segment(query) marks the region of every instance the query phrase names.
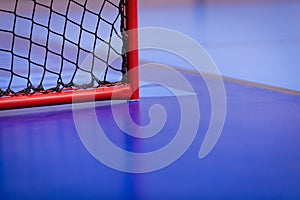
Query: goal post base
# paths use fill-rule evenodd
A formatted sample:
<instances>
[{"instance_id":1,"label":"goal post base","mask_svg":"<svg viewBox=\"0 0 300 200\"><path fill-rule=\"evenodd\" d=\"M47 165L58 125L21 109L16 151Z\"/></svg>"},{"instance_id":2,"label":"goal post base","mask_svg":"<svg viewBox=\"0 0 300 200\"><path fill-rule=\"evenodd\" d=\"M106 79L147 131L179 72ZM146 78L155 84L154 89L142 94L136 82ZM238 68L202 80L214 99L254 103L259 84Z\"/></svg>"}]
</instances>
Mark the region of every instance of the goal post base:
<instances>
[{"instance_id":1,"label":"goal post base","mask_svg":"<svg viewBox=\"0 0 300 200\"><path fill-rule=\"evenodd\" d=\"M33 94L26 96L11 96L0 99L0 110L16 109L21 108L35 107L44 106L65 104L87 102L105 100L117 100L126 99L131 100L132 94L132 90L129 84L115 87L107 87L91 89L66 90L60 92L44 94Z\"/></svg>"}]
</instances>

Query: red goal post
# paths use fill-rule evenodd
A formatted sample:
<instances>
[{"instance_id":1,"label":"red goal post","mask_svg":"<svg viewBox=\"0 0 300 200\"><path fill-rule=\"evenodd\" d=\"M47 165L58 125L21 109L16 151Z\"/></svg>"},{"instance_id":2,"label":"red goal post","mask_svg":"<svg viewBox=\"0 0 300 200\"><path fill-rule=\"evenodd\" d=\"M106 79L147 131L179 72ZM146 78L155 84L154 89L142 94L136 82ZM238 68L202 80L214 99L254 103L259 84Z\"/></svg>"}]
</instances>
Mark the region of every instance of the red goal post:
<instances>
[{"instance_id":1,"label":"red goal post","mask_svg":"<svg viewBox=\"0 0 300 200\"><path fill-rule=\"evenodd\" d=\"M126 52L127 62L127 70L126 74L127 78L127 82L120 84L116 84L111 86L97 87L93 87L86 89L75 89L65 88L58 92L50 92L45 94L44 92L35 92L24 95L14 95L10 94L5 96L5 95L0 96L0 110L22 108L42 106L52 105L67 104L74 102L74 99L76 99L74 103L91 101L120 99L137 100L139 99L139 86L138 63L138 30L137 32L138 24L138 0L125 0L125 9L123 10L125 17L126 15L125 21L127 45L128 52ZM73 96L76 95L76 98Z\"/></svg>"}]
</instances>

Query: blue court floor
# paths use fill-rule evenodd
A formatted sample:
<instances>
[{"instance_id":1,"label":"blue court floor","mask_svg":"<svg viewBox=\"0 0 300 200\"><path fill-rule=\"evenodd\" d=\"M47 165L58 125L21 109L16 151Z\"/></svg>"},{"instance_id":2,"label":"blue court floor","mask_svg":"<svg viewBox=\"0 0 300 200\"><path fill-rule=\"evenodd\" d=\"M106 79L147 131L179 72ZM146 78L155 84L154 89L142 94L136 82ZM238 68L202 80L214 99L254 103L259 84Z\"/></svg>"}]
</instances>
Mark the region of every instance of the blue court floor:
<instances>
[{"instance_id":1,"label":"blue court floor","mask_svg":"<svg viewBox=\"0 0 300 200\"><path fill-rule=\"evenodd\" d=\"M296 199L300 197L299 187L300 181L300 127L299 123L300 96L293 95L251 86L225 81L227 96L227 113L224 128L217 144L210 154L203 159L198 159L198 153L210 120L210 102L205 85L201 80L197 82L198 98L200 103L201 117L200 123L196 138L188 150L176 162L165 168L151 173L139 174L123 173L110 168L95 159L87 150L82 143L76 130L73 114L71 109L67 107L63 109L43 112L30 112L30 110L2 112L0 119L0 147L1 157L0 184L1 188L0 193L1 199L155 199L214 199L218 198L243 199ZM95 108L99 122L106 130L106 135L113 143L126 150L136 152L148 152L161 148L172 140L177 130L180 113L176 97L169 97L147 97L141 98L140 102L133 102L129 105L132 116L138 116L138 123L143 124L149 123L148 111L150 106L154 104L160 104L164 106L168 114L168 118L162 131L154 137L146 140L134 138L123 133L114 122L112 116L111 105L100 105ZM121 111L127 108L127 103L121 103L114 106ZM80 112L88 120L84 107ZM200 78L189 75L190 81ZM194 112L192 108L184 112Z\"/></svg>"},{"instance_id":2,"label":"blue court floor","mask_svg":"<svg viewBox=\"0 0 300 200\"><path fill-rule=\"evenodd\" d=\"M183 32L203 44L216 63L224 77L224 83L226 94L227 110L222 134L211 152L204 159L199 159L198 154L211 120L211 105L210 94L201 76L191 72L184 62L144 50L140 55L142 61L153 61L176 67L192 85L196 93L181 92L181 97L187 99L197 97L200 109L200 119L198 131L191 145L183 155L169 166L153 172L137 174L120 172L107 166L95 159L83 144L76 126L74 112L71 105L6 111L0 111L0 199L300 199L300 132L299 55L299 24L300 20L299 1L281 2L273 3L231 4L214 5L200 4L168 8L140 7L140 26L158 26L170 28ZM180 111L177 97L156 86L145 86L141 88L141 98L139 102L118 102L112 105L107 102L96 103L95 111L98 122L104 130L108 139L116 145L125 150L139 153L155 151L165 146L174 138L180 124L180 116L192 114L196 109L191 106L188 110ZM113 117L113 110L118 111L125 125L131 121L124 111L129 107L131 119L142 126L150 123L149 111L150 107L157 104L162 105L167 113L167 119L159 134L147 139L140 139L129 135L119 128ZM89 104L83 104L77 112L81 117L83 124L91 119ZM191 18L195 20L173 20L164 16L168 13L178 13L174 17ZM107 152L107 156L115 162L119 162L112 152ZM135 167L144 164L133 161L125 164ZM86 130L93 133L94 127L87 126ZM100 147L106 145L104 141L96 146ZM155 20L149 20L155 12ZM186 128L187 135L190 130Z\"/></svg>"}]
</instances>

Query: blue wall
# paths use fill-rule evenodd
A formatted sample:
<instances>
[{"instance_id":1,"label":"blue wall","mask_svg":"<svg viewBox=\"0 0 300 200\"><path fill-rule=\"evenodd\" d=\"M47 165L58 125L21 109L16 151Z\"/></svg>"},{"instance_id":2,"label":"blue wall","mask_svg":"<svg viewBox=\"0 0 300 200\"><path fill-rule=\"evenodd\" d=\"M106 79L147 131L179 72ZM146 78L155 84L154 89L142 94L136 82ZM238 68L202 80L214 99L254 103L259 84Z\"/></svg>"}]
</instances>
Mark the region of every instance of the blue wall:
<instances>
[{"instance_id":1,"label":"blue wall","mask_svg":"<svg viewBox=\"0 0 300 200\"><path fill-rule=\"evenodd\" d=\"M223 76L269 85L292 90L300 91L300 1L277 1L273 2L258 2L252 3L226 4L194 3L196 4L156 7L145 7L141 1L140 12L140 27L146 27L151 26L169 28L186 34L194 39L202 45L208 52L214 60ZM190 67L186 63L179 59L160 52L141 51L140 56L141 60L145 60L154 61L178 67ZM178 48L189 48L182 45L178 45Z\"/></svg>"}]
</instances>

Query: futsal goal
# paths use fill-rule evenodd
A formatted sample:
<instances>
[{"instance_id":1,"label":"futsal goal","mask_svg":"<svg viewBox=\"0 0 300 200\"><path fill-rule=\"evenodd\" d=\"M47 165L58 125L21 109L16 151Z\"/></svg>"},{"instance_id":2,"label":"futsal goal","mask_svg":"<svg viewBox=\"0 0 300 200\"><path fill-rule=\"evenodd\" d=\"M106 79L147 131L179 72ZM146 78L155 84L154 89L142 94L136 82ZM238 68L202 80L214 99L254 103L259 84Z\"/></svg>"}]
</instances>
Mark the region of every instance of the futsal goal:
<instances>
[{"instance_id":1,"label":"futsal goal","mask_svg":"<svg viewBox=\"0 0 300 200\"><path fill-rule=\"evenodd\" d=\"M14 0L0 1L0 109L8 109L38 106L64 104L74 102L74 95L77 102L99 100L126 99L137 100L139 96L138 85L138 57L137 8L137 0Z\"/></svg>"}]
</instances>

